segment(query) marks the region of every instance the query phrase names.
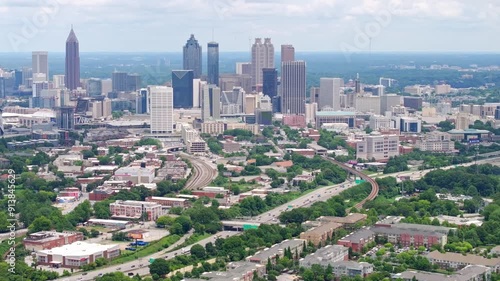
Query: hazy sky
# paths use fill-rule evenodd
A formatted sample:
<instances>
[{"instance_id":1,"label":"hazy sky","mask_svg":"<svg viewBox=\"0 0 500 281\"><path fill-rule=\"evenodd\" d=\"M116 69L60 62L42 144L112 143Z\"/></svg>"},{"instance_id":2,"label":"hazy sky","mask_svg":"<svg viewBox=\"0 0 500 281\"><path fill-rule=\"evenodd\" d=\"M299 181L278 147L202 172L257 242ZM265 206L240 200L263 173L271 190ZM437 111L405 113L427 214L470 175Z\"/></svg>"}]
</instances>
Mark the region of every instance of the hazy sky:
<instances>
[{"instance_id":1,"label":"hazy sky","mask_svg":"<svg viewBox=\"0 0 500 281\"><path fill-rule=\"evenodd\" d=\"M66 38L72 24L79 40L81 52L107 51L120 52L179 52L192 32L205 49L214 29L214 39L219 42L221 51L247 51L254 37L271 37L277 51L280 44L289 43L294 45L297 51L369 51L371 42L371 51L435 51L500 52L500 0L72 0L0 0L0 52L44 50L63 53Z\"/></svg>"}]
</instances>

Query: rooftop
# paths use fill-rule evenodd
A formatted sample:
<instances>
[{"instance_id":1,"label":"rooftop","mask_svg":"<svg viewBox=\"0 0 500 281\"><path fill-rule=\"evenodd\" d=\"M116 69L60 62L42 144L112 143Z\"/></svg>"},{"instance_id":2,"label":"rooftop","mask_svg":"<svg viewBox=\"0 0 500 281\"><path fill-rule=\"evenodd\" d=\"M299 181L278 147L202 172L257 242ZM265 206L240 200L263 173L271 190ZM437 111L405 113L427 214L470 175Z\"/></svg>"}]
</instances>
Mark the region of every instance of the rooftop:
<instances>
[{"instance_id":1,"label":"rooftop","mask_svg":"<svg viewBox=\"0 0 500 281\"><path fill-rule=\"evenodd\" d=\"M295 239L291 240L286 240L278 244L273 245L271 248L265 249L256 253L255 255L250 258L253 260L259 260L261 261L266 260L270 257L276 256L276 255L282 251L283 251L289 247L292 249L301 246L305 241L306 240L298 239Z\"/></svg>"},{"instance_id":2,"label":"rooftop","mask_svg":"<svg viewBox=\"0 0 500 281\"><path fill-rule=\"evenodd\" d=\"M307 264L321 264L321 262L325 261L327 262L331 260L336 256L343 254L348 254L348 250L349 248L343 246L337 245L327 245L327 246L319 249L314 253L308 255L300 261Z\"/></svg>"},{"instance_id":3,"label":"rooftop","mask_svg":"<svg viewBox=\"0 0 500 281\"><path fill-rule=\"evenodd\" d=\"M451 275L447 275L436 273L425 272L417 271L407 271L397 274L393 276L395 278L423 280L430 281L463 281L474 280L474 278L485 273L489 271L487 267L475 265L470 265L457 272Z\"/></svg>"},{"instance_id":4,"label":"rooftop","mask_svg":"<svg viewBox=\"0 0 500 281\"><path fill-rule=\"evenodd\" d=\"M178 198L162 197L158 197L152 196L151 199L154 200L173 201L184 202L188 200L189 199L182 198Z\"/></svg>"},{"instance_id":5,"label":"rooftop","mask_svg":"<svg viewBox=\"0 0 500 281\"><path fill-rule=\"evenodd\" d=\"M443 254L438 251L433 251L427 255L428 258L437 260L467 264L481 265L486 266L496 266L500 265L500 258L492 258L490 259L475 255L465 255L457 253L452 253L448 252Z\"/></svg>"},{"instance_id":6,"label":"rooftop","mask_svg":"<svg viewBox=\"0 0 500 281\"><path fill-rule=\"evenodd\" d=\"M117 224L115 225L122 224L127 224L131 223L130 221L116 220L97 219L89 219L88 221L89 223L102 224Z\"/></svg>"},{"instance_id":7,"label":"rooftop","mask_svg":"<svg viewBox=\"0 0 500 281\"><path fill-rule=\"evenodd\" d=\"M357 242L361 240L368 240L369 238L374 236L375 234L373 231L368 228L363 228L344 237L339 240L344 240Z\"/></svg>"},{"instance_id":8,"label":"rooftop","mask_svg":"<svg viewBox=\"0 0 500 281\"><path fill-rule=\"evenodd\" d=\"M418 235L435 236L440 237L445 236L447 235L439 232L431 231L430 231L423 229L413 229L409 228L407 229L403 228L385 227L374 227L370 229L376 234L380 233L387 234L399 235L403 234Z\"/></svg>"},{"instance_id":9,"label":"rooftop","mask_svg":"<svg viewBox=\"0 0 500 281\"><path fill-rule=\"evenodd\" d=\"M355 112L339 111L318 111L316 114L317 117L321 117L338 116L356 116L356 114Z\"/></svg>"},{"instance_id":10,"label":"rooftop","mask_svg":"<svg viewBox=\"0 0 500 281\"><path fill-rule=\"evenodd\" d=\"M53 248L49 250L44 250L38 251L38 254L47 255L54 255L67 256L65 257L72 256L78 256L91 255L95 253L106 251L111 249L117 247L117 245L106 245L94 244L83 242L77 242L60 247Z\"/></svg>"},{"instance_id":11,"label":"rooftop","mask_svg":"<svg viewBox=\"0 0 500 281\"><path fill-rule=\"evenodd\" d=\"M44 231L40 231L40 232L29 234L28 237L24 238L24 241L33 241L42 242L57 239L62 236L67 237L67 236L71 236L77 234L83 234L79 232L60 232Z\"/></svg>"},{"instance_id":12,"label":"rooftop","mask_svg":"<svg viewBox=\"0 0 500 281\"><path fill-rule=\"evenodd\" d=\"M366 219L367 215L365 214L355 213L351 213L344 217L337 217L323 216L318 219L318 220L323 221L327 221L339 223L344 224L352 224Z\"/></svg>"},{"instance_id":13,"label":"rooftop","mask_svg":"<svg viewBox=\"0 0 500 281\"><path fill-rule=\"evenodd\" d=\"M415 224L403 223L393 224L392 228L406 229L417 230L429 231L433 232L437 232L445 234L447 234L452 230L456 230L456 228L445 227L443 226L423 225Z\"/></svg>"},{"instance_id":14,"label":"rooftop","mask_svg":"<svg viewBox=\"0 0 500 281\"><path fill-rule=\"evenodd\" d=\"M461 130L457 129L453 129L449 131L448 132L448 133L453 134L488 134L491 132L486 130L470 129Z\"/></svg>"},{"instance_id":15,"label":"rooftop","mask_svg":"<svg viewBox=\"0 0 500 281\"><path fill-rule=\"evenodd\" d=\"M341 228L342 226L342 224L334 222L329 222L327 223L321 224L320 226L310 229L304 232L304 234L308 235L309 234L323 234L323 233L328 231L331 229L335 230Z\"/></svg>"},{"instance_id":16,"label":"rooftop","mask_svg":"<svg viewBox=\"0 0 500 281\"><path fill-rule=\"evenodd\" d=\"M152 207L157 206L162 206L158 204L153 202L138 201L130 200L124 200L126 201L121 200L117 200L113 203L110 204L120 205L124 205L139 206L143 206L147 207L148 206Z\"/></svg>"}]
</instances>

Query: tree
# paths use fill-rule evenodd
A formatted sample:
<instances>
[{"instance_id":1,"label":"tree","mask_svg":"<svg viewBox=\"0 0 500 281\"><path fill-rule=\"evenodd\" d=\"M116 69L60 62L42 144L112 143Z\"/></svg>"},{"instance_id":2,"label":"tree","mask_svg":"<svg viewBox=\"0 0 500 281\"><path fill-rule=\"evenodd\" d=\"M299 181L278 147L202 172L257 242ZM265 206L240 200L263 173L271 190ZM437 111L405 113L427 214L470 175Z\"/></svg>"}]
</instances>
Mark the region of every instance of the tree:
<instances>
[{"instance_id":1,"label":"tree","mask_svg":"<svg viewBox=\"0 0 500 281\"><path fill-rule=\"evenodd\" d=\"M149 266L151 276L155 274L162 277L167 274L170 273L170 266L168 262L164 259L155 259Z\"/></svg>"},{"instance_id":2,"label":"tree","mask_svg":"<svg viewBox=\"0 0 500 281\"><path fill-rule=\"evenodd\" d=\"M174 222L174 218L165 215L160 217L156 220L156 224L160 226L168 226L173 224Z\"/></svg>"},{"instance_id":3,"label":"tree","mask_svg":"<svg viewBox=\"0 0 500 281\"><path fill-rule=\"evenodd\" d=\"M32 233L38 232L41 231L47 231L52 229L52 224L51 220L44 216L39 216L41 217L36 218L33 222L29 227L29 232Z\"/></svg>"},{"instance_id":4,"label":"tree","mask_svg":"<svg viewBox=\"0 0 500 281\"><path fill-rule=\"evenodd\" d=\"M204 247L198 244L194 245L193 245L190 250L191 255L195 256L198 259L204 259L206 256L206 251Z\"/></svg>"},{"instance_id":5,"label":"tree","mask_svg":"<svg viewBox=\"0 0 500 281\"><path fill-rule=\"evenodd\" d=\"M81 153L84 159L86 159L90 158L95 157L95 154L90 150L83 150Z\"/></svg>"},{"instance_id":6,"label":"tree","mask_svg":"<svg viewBox=\"0 0 500 281\"><path fill-rule=\"evenodd\" d=\"M186 216L179 216L181 217L177 217L174 221L174 223L177 223L181 225L183 233L187 233L192 227L192 222L190 218Z\"/></svg>"},{"instance_id":7,"label":"tree","mask_svg":"<svg viewBox=\"0 0 500 281\"><path fill-rule=\"evenodd\" d=\"M99 231L95 229L91 229L90 233L90 237L93 238L98 237L100 233Z\"/></svg>"},{"instance_id":8,"label":"tree","mask_svg":"<svg viewBox=\"0 0 500 281\"><path fill-rule=\"evenodd\" d=\"M115 165L121 165L123 162L123 157L120 155L118 155L114 157L114 161Z\"/></svg>"}]
</instances>

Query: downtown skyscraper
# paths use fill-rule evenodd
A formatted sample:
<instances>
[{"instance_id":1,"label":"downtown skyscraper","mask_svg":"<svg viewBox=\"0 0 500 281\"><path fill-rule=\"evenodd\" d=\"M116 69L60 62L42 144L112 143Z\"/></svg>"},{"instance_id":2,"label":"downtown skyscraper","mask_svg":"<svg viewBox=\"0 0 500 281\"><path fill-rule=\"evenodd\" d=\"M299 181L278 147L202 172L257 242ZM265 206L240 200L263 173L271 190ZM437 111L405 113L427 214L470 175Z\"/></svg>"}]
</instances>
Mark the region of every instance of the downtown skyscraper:
<instances>
[{"instance_id":1,"label":"downtown skyscraper","mask_svg":"<svg viewBox=\"0 0 500 281\"><path fill-rule=\"evenodd\" d=\"M48 52L42 51L35 51L33 52L32 53L32 73L35 74L45 74L45 81L49 81L49 77L48 58Z\"/></svg>"},{"instance_id":2,"label":"downtown skyscraper","mask_svg":"<svg viewBox=\"0 0 500 281\"><path fill-rule=\"evenodd\" d=\"M320 78L320 87L319 98L317 102L318 104L318 109L321 110L325 109L337 111L341 109L340 105L341 101L340 93L344 83L342 78Z\"/></svg>"},{"instance_id":3,"label":"downtown skyscraper","mask_svg":"<svg viewBox=\"0 0 500 281\"><path fill-rule=\"evenodd\" d=\"M263 71L263 85L262 90L263 94L268 96L272 99L274 97L278 95L278 73L276 69L277 68L264 68Z\"/></svg>"},{"instance_id":4,"label":"downtown skyscraper","mask_svg":"<svg viewBox=\"0 0 500 281\"><path fill-rule=\"evenodd\" d=\"M221 111L221 92L220 88L215 85L208 84L203 86L202 91L202 96L201 109L202 113L201 116L203 121L210 120L215 120L220 119Z\"/></svg>"},{"instance_id":5,"label":"downtown skyscraper","mask_svg":"<svg viewBox=\"0 0 500 281\"><path fill-rule=\"evenodd\" d=\"M306 92L306 63L303 61L292 61L288 62L283 62L282 66L281 87L282 91L281 102L281 112L284 114L305 114Z\"/></svg>"},{"instance_id":6,"label":"downtown skyscraper","mask_svg":"<svg viewBox=\"0 0 500 281\"><path fill-rule=\"evenodd\" d=\"M281 45L281 62L294 61L295 61L295 50L293 46L291 45Z\"/></svg>"},{"instance_id":7,"label":"downtown skyscraper","mask_svg":"<svg viewBox=\"0 0 500 281\"><path fill-rule=\"evenodd\" d=\"M150 117L151 123L150 127L152 135L162 135L169 134L173 132L173 126L174 122L173 117L173 88L165 86L149 86L148 91L150 103Z\"/></svg>"},{"instance_id":8,"label":"downtown skyscraper","mask_svg":"<svg viewBox=\"0 0 500 281\"><path fill-rule=\"evenodd\" d=\"M211 84L219 86L219 44L216 42L210 42L208 44L207 53L207 57L208 79L208 84Z\"/></svg>"},{"instance_id":9,"label":"downtown skyscraper","mask_svg":"<svg viewBox=\"0 0 500 281\"><path fill-rule=\"evenodd\" d=\"M66 47L65 70L65 85L69 90L73 90L77 89L80 85L80 66L79 47L79 43L77 38L72 27L70 33L66 41Z\"/></svg>"},{"instance_id":10,"label":"downtown skyscraper","mask_svg":"<svg viewBox=\"0 0 500 281\"><path fill-rule=\"evenodd\" d=\"M263 43L261 38L256 38L251 50L252 54L252 74L251 72L252 78L252 86L262 85L263 81L262 70L264 68L274 68L274 47L271 42L271 38L265 38Z\"/></svg>"},{"instance_id":11,"label":"downtown skyscraper","mask_svg":"<svg viewBox=\"0 0 500 281\"><path fill-rule=\"evenodd\" d=\"M183 70L193 70L194 78L197 79L201 77L202 71L202 48L199 44L197 40L195 39L194 34L191 34L190 38L188 39L186 44L183 48Z\"/></svg>"},{"instance_id":12,"label":"downtown skyscraper","mask_svg":"<svg viewBox=\"0 0 500 281\"><path fill-rule=\"evenodd\" d=\"M172 81L173 93L174 97L173 98L173 104L174 108L183 108L185 109L193 107L194 88L194 84L193 71L191 70L172 70Z\"/></svg>"}]
</instances>

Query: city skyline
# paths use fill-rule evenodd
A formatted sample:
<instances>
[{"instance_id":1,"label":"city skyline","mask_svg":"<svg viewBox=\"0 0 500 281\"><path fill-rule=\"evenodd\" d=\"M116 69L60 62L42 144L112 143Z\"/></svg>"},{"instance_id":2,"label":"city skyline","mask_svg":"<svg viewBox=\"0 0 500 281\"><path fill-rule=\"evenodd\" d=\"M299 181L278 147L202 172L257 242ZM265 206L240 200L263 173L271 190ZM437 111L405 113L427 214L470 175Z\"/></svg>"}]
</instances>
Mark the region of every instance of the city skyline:
<instances>
[{"instance_id":1,"label":"city skyline","mask_svg":"<svg viewBox=\"0 0 500 281\"><path fill-rule=\"evenodd\" d=\"M351 47L361 52L370 52L366 37L371 37L371 51L471 52L493 52L499 50L500 41L490 35L498 32L500 4L488 0L477 0L474 5L454 0L431 2L427 0L405 1L400 0L352 1L315 0L305 6L298 1L275 0L266 2L238 0L230 1L215 0L209 1L195 1L188 6L182 1L167 2L151 1L139 4L132 1L124 4L106 0L87 1L83 3L70 3L66 1L52 1L58 5L43 7L37 2L20 3L6 0L0 3L0 15L8 24L4 25L5 43L0 48L0 52L28 52L38 50L53 52L64 51L57 41L64 37L71 23L77 28L82 44L82 51L91 52L107 51L130 52L136 51L149 52L176 52L185 40L186 34L194 33L202 44L215 40L224 46L225 51L248 51L250 47L249 40L256 37L271 37L276 44L293 44L296 49L306 51L327 51L340 52ZM174 23L184 28L169 30L168 36L153 36L162 32L164 27ZM37 24L33 19L39 13L44 13L48 20ZM325 36L325 30L335 30L335 36ZM30 33L22 32L30 27ZM372 32L365 31L374 26ZM357 37L364 39L357 43ZM110 10L114 11L113 15L109 15ZM140 23L134 25L129 22Z\"/></svg>"}]
</instances>

